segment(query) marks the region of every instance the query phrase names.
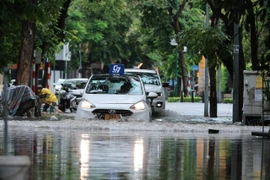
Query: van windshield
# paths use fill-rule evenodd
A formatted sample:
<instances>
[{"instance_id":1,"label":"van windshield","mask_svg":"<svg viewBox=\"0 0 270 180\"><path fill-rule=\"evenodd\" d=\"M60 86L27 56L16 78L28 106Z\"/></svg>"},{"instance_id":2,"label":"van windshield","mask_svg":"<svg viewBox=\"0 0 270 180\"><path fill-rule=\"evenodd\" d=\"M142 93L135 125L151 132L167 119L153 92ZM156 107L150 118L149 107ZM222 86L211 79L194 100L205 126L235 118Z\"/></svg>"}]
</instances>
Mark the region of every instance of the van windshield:
<instances>
[{"instance_id":1,"label":"van windshield","mask_svg":"<svg viewBox=\"0 0 270 180\"><path fill-rule=\"evenodd\" d=\"M139 72L125 72L125 74L136 75L140 76L142 80L145 83L143 84L155 85L159 86L161 85L159 77L157 73L153 73Z\"/></svg>"}]
</instances>

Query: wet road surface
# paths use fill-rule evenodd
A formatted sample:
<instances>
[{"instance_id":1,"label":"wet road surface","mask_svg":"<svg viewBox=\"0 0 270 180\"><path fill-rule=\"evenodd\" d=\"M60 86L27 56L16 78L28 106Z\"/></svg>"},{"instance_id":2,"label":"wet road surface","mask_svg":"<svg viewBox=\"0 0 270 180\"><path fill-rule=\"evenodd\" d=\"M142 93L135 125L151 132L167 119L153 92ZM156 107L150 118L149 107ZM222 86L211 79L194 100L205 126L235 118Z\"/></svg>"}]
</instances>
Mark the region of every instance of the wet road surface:
<instances>
[{"instance_id":1,"label":"wet road surface","mask_svg":"<svg viewBox=\"0 0 270 180\"><path fill-rule=\"evenodd\" d=\"M193 116L180 116L171 111L166 111L165 115L156 116L154 122L129 122L107 121L76 121L72 119L64 119L57 121L18 121L10 120L8 132L8 155L14 156L21 155L29 155L31 162L31 168L29 174L32 179L106 179L125 180L132 179L205 179L209 180L220 179L270 179L269 148L269 139L264 139L260 137L251 136L251 131L261 131L263 127L255 126L243 126L226 122L219 122L212 119ZM0 155L3 155L3 136L0 135ZM208 129L219 129L219 134L209 134ZM0 119L0 134L3 134L3 121Z\"/></svg>"},{"instance_id":2,"label":"wet road surface","mask_svg":"<svg viewBox=\"0 0 270 180\"><path fill-rule=\"evenodd\" d=\"M270 179L269 170L270 166L269 161L269 140L251 136L248 134L223 134L223 135L200 133L184 132L152 132L101 130L97 131L93 130L59 130L45 128L32 130L19 128L11 128L9 132L9 142L8 151L9 155L28 155L31 160L31 167L30 174L32 179L124 179L205 179L209 180L214 179ZM0 138L1 145L4 139Z\"/></svg>"}]
</instances>

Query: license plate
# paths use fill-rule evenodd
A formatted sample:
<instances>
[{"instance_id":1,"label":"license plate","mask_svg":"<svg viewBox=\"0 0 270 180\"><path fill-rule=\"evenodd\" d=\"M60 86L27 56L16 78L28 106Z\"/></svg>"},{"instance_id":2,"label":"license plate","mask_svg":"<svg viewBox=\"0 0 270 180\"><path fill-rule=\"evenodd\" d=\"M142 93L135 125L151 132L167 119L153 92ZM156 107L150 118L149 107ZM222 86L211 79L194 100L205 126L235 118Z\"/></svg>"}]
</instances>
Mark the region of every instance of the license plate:
<instances>
[{"instance_id":1,"label":"license plate","mask_svg":"<svg viewBox=\"0 0 270 180\"><path fill-rule=\"evenodd\" d=\"M105 115L104 119L107 120L119 120L120 119L120 115L118 114L105 114Z\"/></svg>"}]
</instances>

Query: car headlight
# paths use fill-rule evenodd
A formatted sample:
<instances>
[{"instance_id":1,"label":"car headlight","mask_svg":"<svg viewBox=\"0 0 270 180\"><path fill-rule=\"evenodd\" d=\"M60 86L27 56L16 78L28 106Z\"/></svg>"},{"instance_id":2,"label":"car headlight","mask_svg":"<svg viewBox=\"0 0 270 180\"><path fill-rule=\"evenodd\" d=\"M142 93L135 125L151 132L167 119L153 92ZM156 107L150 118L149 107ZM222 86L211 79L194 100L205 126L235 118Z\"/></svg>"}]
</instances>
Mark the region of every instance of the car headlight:
<instances>
[{"instance_id":1,"label":"car headlight","mask_svg":"<svg viewBox=\"0 0 270 180\"><path fill-rule=\"evenodd\" d=\"M83 100L80 105L82 108L91 109L91 108L95 108L95 105L94 105L88 101L84 100Z\"/></svg>"},{"instance_id":2,"label":"car headlight","mask_svg":"<svg viewBox=\"0 0 270 180\"><path fill-rule=\"evenodd\" d=\"M131 106L130 108L134 110L144 110L145 108L145 103L142 101L139 102Z\"/></svg>"}]
</instances>

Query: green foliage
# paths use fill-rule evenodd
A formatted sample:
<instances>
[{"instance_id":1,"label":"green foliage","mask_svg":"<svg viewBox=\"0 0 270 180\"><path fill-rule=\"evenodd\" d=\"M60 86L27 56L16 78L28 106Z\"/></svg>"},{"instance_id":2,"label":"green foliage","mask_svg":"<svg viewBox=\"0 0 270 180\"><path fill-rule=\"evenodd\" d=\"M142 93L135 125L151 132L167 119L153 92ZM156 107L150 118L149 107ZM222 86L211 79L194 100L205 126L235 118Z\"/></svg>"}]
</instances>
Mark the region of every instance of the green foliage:
<instances>
[{"instance_id":1,"label":"green foliage","mask_svg":"<svg viewBox=\"0 0 270 180\"><path fill-rule=\"evenodd\" d=\"M180 97L168 97L168 102L179 102L180 101Z\"/></svg>"},{"instance_id":2,"label":"green foliage","mask_svg":"<svg viewBox=\"0 0 270 180\"><path fill-rule=\"evenodd\" d=\"M192 97L189 96L187 97L182 98L184 99L184 102L192 102ZM194 102L201 102L202 98L200 97L196 97L198 96L194 97Z\"/></svg>"},{"instance_id":3,"label":"green foliage","mask_svg":"<svg viewBox=\"0 0 270 180\"><path fill-rule=\"evenodd\" d=\"M233 103L233 99L231 98L224 98L223 101L223 103Z\"/></svg>"},{"instance_id":4,"label":"green foliage","mask_svg":"<svg viewBox=\"0 0 270 180\"><path fill-rule=\"evenodd\" d=\"M229 38L220 28L216 27L208 28L198 26L194 26L180 33L180 40L187 46L189 51L191 51L194 55L198 55L200 58L202 54L203 55L208 57L210 66L215 66L217 62L217 58L221 59L223 57L218 57L217 51L218 52L221 50L225 52L226 53L231 53L231 46L224 44L224 41L229 40ZM200 52L200 54L197 53Z\"/></svg>"},{"instance_id":5,"label":"green foliage","mask_svg":"<svg viewBox=\"0 0 270 180\"><path fill-rule=\"evenodd\" d=\"M127 58L130 52L129 50L130 46L126 40L126 35L130 28L132 24L132 18L135 17L128 7L128 5L125 0L99 1L77 0L72 3L69 13L70 17L68 17L67 22L67 27L73 35L69 37L76 37L70 39L71 44L83 43L83 48L88 50L84 52L84 57L85 57L83 61L88 62L96 62L111 63L115 61L120 61L123 59ZM74 23L74 19L79 19L81 23ZM78 51L78 48L72 47L75 51ZM78 59L78 55L74 57Z\"/></svg>"},{"instance_id":6,"label":"green foliage","mask_svg":"<svg viewBox=\"0 0 270 180\"><path fill-rule=\"evenodd\" d=\"M170 45L170 41L172 38L177 38L173 35L175 34L174 29L173 19L176 14L177 7L176 3L180 4L180 2L171 0L170 1L157 0L153 1L144 1L137 4L136 8L141 10L141 14L140 18L141 22L141 33L146 35L143 36L142 42L145 48L143 49L146 54L157 54L160 58L158 62L151 58L152 63L159 68L160 71L163 76L163 80L173 79L175 77L176 61L176 54L179 49L186 45L178 39L176 39L178 44L179 44L176 48ZM203 12L200 8L201 2L194 1L186 5L182 14L179 19L180 27L181 31L187 29L194 24L198 24L203 25L205 21L203 15L202 17ZM189 67L190 64L196 64L193 62L197 62L200 60L194 61L194 53L188 51L185 55L185 59L186 67ZM182 74L179 72L179 76Z\"/></svg>"},{"instance_id":7,"label":"green foliage","mask_svg":"<svg viewBox=\"0 0 270 180\"><path fill-rule=\"evenodd\" d=\"M229 81L230 83L230 76L227 69L222 65L221 68L221 91L224 93L231 93L232 88L231 87L228 83Z\"/></svg>"},{"instance_id":8,"label":"green foliage","mask_svg":"<svg viewBox=\"0 0 270 180\"><path fill-rule=\"evenodd\" d=\"M168 102L180 102L180 99L182 98L178 97L168 97ZM192 102L192 98L189 96L190 97L185 97L183 98L184 102ZM201 102L202 100L202 98L200 97L196 97L198 96L194 97L194 102Z\"/></svg>"}]
</instances>

